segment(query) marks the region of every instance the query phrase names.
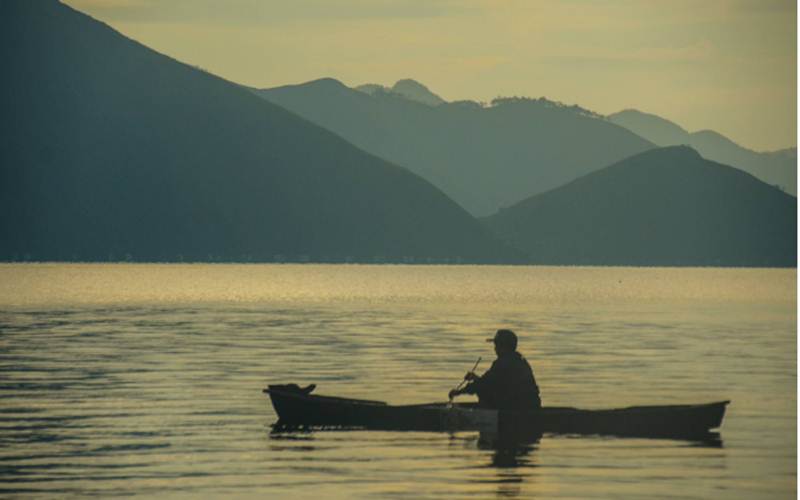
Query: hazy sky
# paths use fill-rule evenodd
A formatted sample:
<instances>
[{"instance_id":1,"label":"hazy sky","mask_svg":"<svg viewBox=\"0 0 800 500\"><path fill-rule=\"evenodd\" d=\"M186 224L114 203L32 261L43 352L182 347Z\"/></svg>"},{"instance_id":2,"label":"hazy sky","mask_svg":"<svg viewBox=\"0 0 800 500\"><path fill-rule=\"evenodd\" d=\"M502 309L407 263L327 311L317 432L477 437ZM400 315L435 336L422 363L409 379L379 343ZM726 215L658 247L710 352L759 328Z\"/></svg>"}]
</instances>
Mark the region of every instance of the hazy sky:
<instances>
[{"instance_id":1,"label":"hazy sky","mask_svg":"<svg viewBox=\"0 0 800 500\"><path fill-rule=\"evenodd\" d=\"M104 21L125 34L161 52L236 82L258 87L269 87L330 76L352 85L371 82L390 84L401 78L416 78L447 100L467 99L488 100L499 95L543 96L608 114L625 108L635 108L671 119L689 130L713 129L746 146L760 151L796 145L797 82L796 1L787 0L224 0L66 0L67 4Z\"/></svg>"}]
</instances>

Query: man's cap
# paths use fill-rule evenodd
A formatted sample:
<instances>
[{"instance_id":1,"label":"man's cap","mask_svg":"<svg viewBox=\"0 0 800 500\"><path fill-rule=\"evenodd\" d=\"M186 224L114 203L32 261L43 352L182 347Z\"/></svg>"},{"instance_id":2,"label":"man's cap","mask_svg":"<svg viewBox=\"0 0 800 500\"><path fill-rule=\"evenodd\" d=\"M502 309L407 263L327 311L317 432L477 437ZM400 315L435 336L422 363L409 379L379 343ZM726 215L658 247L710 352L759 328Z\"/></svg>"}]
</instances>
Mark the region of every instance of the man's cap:
<instances>
[{"instance_id":1,"label":"man's cap","mask_svg":"<svg viewBox=\"0 0 800 500\"><path fill-rule=\"evenodd\" d=\"M495 344L506 345L515 349L517 345L517 337L515 333L511 330L505 329L501 329L496 332L495 337L485 340L488 342L494 342Z\"/></svg>"}]
</instances>

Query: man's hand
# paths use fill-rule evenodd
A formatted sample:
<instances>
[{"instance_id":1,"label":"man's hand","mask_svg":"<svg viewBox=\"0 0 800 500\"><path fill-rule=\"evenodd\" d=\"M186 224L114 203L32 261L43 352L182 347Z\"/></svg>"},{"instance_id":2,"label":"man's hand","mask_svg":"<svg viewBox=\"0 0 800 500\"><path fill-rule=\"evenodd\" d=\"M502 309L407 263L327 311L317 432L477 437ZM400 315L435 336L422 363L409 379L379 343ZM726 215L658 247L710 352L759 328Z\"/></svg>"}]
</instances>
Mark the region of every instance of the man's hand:
<instances>
[{"instance_id":1,"label":"man's hand","mask_svg":"<svg viewBox=\"0 0 800 500\"><path fill-rule=\"evenodd\" d=\"M471 370L469 373L468 371L464 377L465 380L470 381L478 380L480 377L473 372Z\"/></svg>"},{"instance_id":2,"label":"man's hand","mask_svg":"<svg viewBox=\"0 0 800 500\"><path fill-rule=\"evenodd\" d=\"M457 389L452 389L449 393L449 400L455 399L453 398L456 396L462 394L462 391Z\"/></svg>"}]
</instances>

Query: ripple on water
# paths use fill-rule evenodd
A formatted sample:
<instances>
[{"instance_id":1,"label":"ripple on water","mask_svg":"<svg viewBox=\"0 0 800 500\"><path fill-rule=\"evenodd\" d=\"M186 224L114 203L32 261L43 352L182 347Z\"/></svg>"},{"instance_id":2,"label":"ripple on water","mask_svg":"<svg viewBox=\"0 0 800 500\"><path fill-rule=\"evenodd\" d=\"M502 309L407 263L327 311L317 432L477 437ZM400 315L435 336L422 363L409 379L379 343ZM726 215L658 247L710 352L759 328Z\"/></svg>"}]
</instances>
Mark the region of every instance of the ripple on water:
<instances>
[{"instance_id":1,"label":"ripple on water","mask_svg":"<svg viewBox=\"0 0 800 500\"><path fill-rule=\"evenodd\" d=\"M0 494L95 495L326 498L482 498L490 496L602 498L754 498L794 496L796 489L796 274L794 270L752 270L378 266L25 266L0 266L0 284L25 274L24 285L0 288ZM733 400L718 442L704 442L553 436L507 448L472 433L452 434L320 431L305 433L271 433L274 411L260 390L268 382L318 383L318 392L401 403L441 400L479 356L484 357L479 372L489 367L492 354L484 339L497 326L513 326L521 335L521 349L534 366L546 406L600 407ZM70 285L88 293L78 298L69 294ZM164 283L161 290L148 290L151 283Z\"/></svg>"}]
</instances>

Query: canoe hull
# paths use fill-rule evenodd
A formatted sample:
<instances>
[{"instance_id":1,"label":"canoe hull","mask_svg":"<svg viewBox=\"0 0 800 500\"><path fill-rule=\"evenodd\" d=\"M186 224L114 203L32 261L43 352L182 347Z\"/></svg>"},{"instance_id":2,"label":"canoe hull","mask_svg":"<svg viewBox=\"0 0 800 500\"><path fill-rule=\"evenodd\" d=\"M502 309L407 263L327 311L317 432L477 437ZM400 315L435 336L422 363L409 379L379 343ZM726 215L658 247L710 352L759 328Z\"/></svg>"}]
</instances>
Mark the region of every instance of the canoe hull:
<instances>
[{"instance_id":1,"label":"canoe hull","mask_svg":"<svg viewBox=\"0 0 800 500\"><path fill-rule=\"evenodd\" d=\"M606 410L583 410L571 408L543 408L539 411L525 412L500 412L499 427L505 429L535 428L544 433L575 434L588 434L649 437L690 437L703 436L721 426L728 401L694 405L645 406Z\"/></svg>"},{"instance_id":2,"label":"canoe hull","mask_svg":"<svg viewBox=\"0 0 800 500\"><path fill-rule=\"evenodd\" d=\"M509 432L610 435L652 437L683 437L702 436L721 426L728 401L694 405L644 406L605 410L588 410L554 407L528 411L500 411L480 408L475 404L460 404L450 405L443 403L392 406L382 402L331 397L297 393L279 386L271 386L263 391L269 394L279 420L277 425L286 427L353 428L384 430L444 431L471 430L502 433Z\"/></svg>"}]
</instances>

